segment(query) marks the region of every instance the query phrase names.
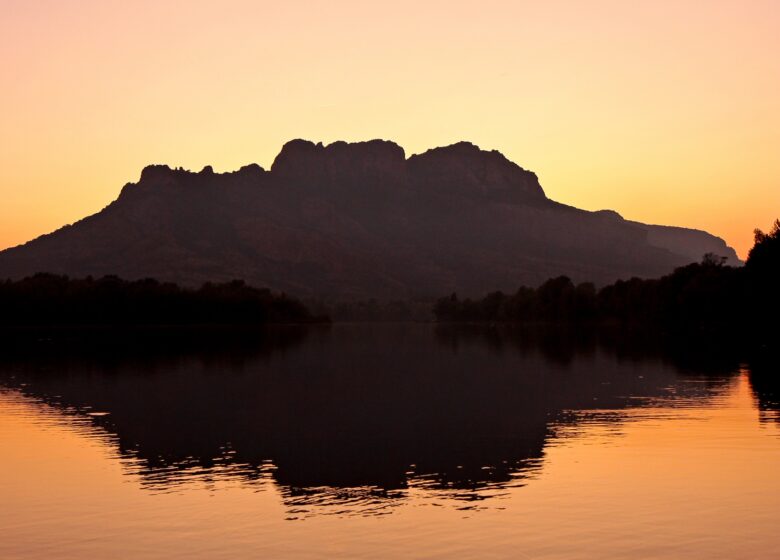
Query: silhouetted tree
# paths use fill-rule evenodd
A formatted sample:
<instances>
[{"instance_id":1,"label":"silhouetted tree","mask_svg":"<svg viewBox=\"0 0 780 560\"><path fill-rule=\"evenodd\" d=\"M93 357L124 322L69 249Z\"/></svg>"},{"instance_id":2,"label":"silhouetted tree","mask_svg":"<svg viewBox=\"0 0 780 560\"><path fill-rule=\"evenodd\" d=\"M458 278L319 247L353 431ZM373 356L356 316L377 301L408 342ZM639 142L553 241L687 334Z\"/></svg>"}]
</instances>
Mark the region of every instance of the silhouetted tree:
<instances>
[{"instance_id":1,"label":"silhouetted tree","mask_svg":"<svg viewBox=\"0 0 780 560\"><path fill-rule=\"evenodd\" d=\"M591 282L575 286L566 276L550 279L537 288L522 287L511 297L496 291L477 301L466 300L460 301L454 296L440 299L433 308L438 321L576 322L581 321L617 322L641 325L659 325L665 328L706 328L764 339L780 329L780 219L768 233L755 231L755 245L751 250L745 267L727 267L725 258L711 253L705 254L700 262L681 267L658 279L638 279L620 280L597 291Z\"/></svg>"},{"instance_id":2,"label":"silhouetted tree","mask_svg":"<svg viewBox=\"0 0 780 560\"><path fill-rule=\"evenodd\" d=\"M776 220L768 233L764 233L759 229L755 229L755 239L753 248L749 252L745 267L746 279L747 304L752 311L751 322L764 332L780 332L780 220Z\"/></svg>"},{"instance_id":3,"label":"silhouetted tree","mask_svg":"<svg viewBox=\"0 0 780 560\"><path fill-rule=\"evenodd\" d=\"M746 269L754 273L775 278L780 274L780 219L776 219L772 228L767 234L758 229L754 230L754 245L749 252L746 264Z\"/></svg>"},{"instance_id":4,"label":"silhouetted tree","mask_svg":"<svg viewBox=\"0 0 780 560\"><path fill-rule=\"evenodd\" d=\"M220 284L208 283L197 289L183 288L171 283L161 283L153 279L125 281L113 275L100 278L71 279L66 276L41 273L18 281L0 282L0 325L12 326L29 325L172 325L195 324L259 324L273 322L308 322L314 319L302 303L283 294L274 294L268 290L251 287L239 280Z\"/></svg>"}]
</instances>

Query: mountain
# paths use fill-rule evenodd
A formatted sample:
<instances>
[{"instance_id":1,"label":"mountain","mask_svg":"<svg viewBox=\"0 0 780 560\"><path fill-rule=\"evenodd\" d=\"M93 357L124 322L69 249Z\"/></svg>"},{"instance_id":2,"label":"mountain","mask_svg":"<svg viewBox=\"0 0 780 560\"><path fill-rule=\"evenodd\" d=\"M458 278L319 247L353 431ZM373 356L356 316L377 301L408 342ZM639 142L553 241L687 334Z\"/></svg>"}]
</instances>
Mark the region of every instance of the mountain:
<instances>
[{"instance_id":1,"label":"mountain","mask_svg":"<svg viewBox=\"0 0 780 560\"><path fill-rule=\"evenodd\" d=\"M252 284L299 295L345 298L434 296L452 292L470 296L497 289L512 291L522 284L535 285L558 274L603 285L618 278L659 276L712 252L725 257L733 264L740 263L735 252L721 239L702 231L642 224L625 220L613 211L583 211L548 199L536 176L494 151L484 151L466 141L406 158L403 148L391 142L378 140L356 143L336 142L327 146L297 139L285 145L268 171L254 164L229 173L215 173L210 166L197 173L155 164L144 169L138 182L125 185L118 198L100 212L19 246L0 252L0 277L16 278L42 271L78 276L115 274L128 279L151 277L189 285L240 278Z\"/></svg>"}]
</instances>

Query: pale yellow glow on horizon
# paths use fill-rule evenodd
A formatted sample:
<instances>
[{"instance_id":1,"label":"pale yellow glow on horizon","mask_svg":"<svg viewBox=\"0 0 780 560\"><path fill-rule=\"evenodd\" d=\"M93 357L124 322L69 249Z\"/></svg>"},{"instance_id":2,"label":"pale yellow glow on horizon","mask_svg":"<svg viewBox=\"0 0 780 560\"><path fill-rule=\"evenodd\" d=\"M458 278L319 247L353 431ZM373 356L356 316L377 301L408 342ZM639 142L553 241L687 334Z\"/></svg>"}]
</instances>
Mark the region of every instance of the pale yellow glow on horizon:
<instances>
[{"instance_id":1,"label":"pale yellow glow on horizon","mask_svg":"<svg viewBox=\"0 0 780 560\"><path fill-rule=\"evenodd\" d=\"M465 139L499 152L536 173L549 197L585 209L613 208L629 219L705 229L726 239L744 257L751 244L753 227L767 228L780 214L780 33L780 4L774 1L586 2L300 2L47 1L0 0L0 196L0 248L17 244L99 210L116 197L122 184L136 180L145 164L161 163L195 169L212 164L216 170L231 170L254 161L267 168L285 141L301 137L316 141L392 139L410 154Z\"/></svg>"}]
</instances>

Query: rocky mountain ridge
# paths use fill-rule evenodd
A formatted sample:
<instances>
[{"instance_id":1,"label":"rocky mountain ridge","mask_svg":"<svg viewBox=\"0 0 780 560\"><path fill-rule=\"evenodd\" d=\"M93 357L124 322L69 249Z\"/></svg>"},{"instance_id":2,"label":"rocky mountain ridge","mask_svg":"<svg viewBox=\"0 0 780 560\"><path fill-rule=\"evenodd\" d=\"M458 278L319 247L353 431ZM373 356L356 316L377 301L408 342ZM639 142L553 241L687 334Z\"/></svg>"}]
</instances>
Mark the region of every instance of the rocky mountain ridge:
<instances>
[{"instance_id":1,"label":"rocky mountain ridge","mask_svg":"<svg viewBox=\"0 0 780 560\"><path fill-rule=\"evenodd\" d=\"M407 157L399 145L381 140L323 145L299 139L286 143L268 171L253 163L230 173L216 173L208 166L198 173L156 164L145 167L138 182L124 185L118 198L98 213L20 246L0 252L0 277L19 278L42 270L76 276L115 274L128 279L151 277L189 285L240 278L249 283L299 295L335 298L398 298L439 295L453 291L470 296L497 289L512 291L522 284L534 285L563 273L576 281L611 282L618 278L659 276L710 253L726 256L730 263L740 263L734 251L721 239L701 231L630 222L611 211L588 212L552 201L545 195L536 175L512 162L496 151L484 151L466 141Z\"/></svg>"}]
</instances>

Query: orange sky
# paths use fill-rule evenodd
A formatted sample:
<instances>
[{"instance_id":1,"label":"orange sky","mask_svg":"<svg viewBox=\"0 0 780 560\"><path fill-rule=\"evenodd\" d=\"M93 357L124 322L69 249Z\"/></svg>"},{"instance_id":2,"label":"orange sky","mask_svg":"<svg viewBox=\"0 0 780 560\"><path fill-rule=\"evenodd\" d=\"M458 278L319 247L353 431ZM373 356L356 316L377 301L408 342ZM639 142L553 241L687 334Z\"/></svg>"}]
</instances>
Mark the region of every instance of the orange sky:
<instances>
[{"instance_id":1,"label":"orange sky","mask_svg":"<svg viewBox=\"0 0 780 560\"><path fill-rule=\"evenodd\" d=\"M502 152L524 167L536 171L549 197L587 209L613 208L630 219L702 228L722 236L744 256L752 241L753 227L768 228L780 214L780 1L490 1L327 1L56 1L0 0L0 247L12 246L99 210L116 197L123 183L136 180L146 163L164 163L198 169L209 163L217 170L232 170L252 161L268 167L283 143L298 136L322 142L384 138L395 140L411 153L465 139Z\"/></svg>"}]
</instances>

